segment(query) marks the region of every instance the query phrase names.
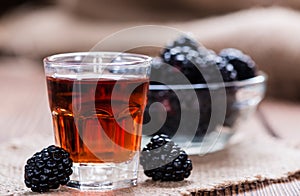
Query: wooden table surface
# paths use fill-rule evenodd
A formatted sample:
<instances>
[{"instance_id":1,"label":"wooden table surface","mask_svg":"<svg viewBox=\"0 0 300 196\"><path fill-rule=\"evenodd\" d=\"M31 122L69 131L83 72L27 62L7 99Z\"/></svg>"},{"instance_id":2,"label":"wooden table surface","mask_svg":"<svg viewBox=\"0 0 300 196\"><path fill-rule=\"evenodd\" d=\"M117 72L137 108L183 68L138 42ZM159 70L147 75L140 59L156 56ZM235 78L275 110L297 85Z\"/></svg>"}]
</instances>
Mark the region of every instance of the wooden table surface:
<instances>
[{"instance_id":1,"label":"wooden table surface","mask_svg":"<svg viewBox=\"0 0 300 196\"><path fill-rule=\"evenodd\" d=\"M0 61L0 90L1 94L0 99L1 108L0 113L0 143L8 141L16 137L22 137L31 134L31 130L35 130L47 127L50 129L52 127L50 119L51 118L48 106L46 94L45 81L43 72L42 63L25 59L17 58L2 58ZM300 112L300 104L270 100L266 99L260 106L258 114L268 133L276 138L296 147L300 149L300 132L299 128ZM282 180L275 183L268 181L254 184L250 186L244 185L234 188L221 190L220 194L239 195L300 195L300 181L295 179ZM203 195L213 195L218 192L213 193L203 193ZM284 130L289 130L289 132L283 131Z\"/></svg>"}]
</instances>

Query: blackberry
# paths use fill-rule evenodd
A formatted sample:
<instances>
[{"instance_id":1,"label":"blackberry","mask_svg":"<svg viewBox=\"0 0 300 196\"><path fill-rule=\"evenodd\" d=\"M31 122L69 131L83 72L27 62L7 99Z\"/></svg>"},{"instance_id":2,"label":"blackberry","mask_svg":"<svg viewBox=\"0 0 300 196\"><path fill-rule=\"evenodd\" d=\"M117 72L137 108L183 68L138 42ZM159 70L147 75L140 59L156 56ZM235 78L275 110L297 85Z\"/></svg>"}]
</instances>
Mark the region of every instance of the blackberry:
<instances>
[{"instance_id":1,"label":"blackberry","mask_svg":"<svg viewBox=\"0 0 300 196\"><path fill-rule=\"evenodd\" d=\"M192 161L188 157L188 156L184 150L180 149L180 147L176 144L166 135L160 134L161 135L156 135L152 137L150 142L143 149L141 154L140 161L141 165L143 166L145 175L152 178L152 180L157 181L159 180L164 181L181 181L190 176L192 168Z\"/></svg>"},{"instance_id":2,"label":"blackberry","mask_svg":"<svg viewBox=\"0 0 300 196\"><path fill-rule=\"evenodd\" d=\"M230 64L233 65L234 68L237 72L237 80L243 80L251 78L256 76L256 66L255 62L251 59L251 57L245 54L239 50L237 49L231 48L227 48L220 51L219 56L220 56Z\"/></svg>"},{"instance_id":3,"label":"blackberry","mask_svg":"<svg viewBox=\"0 0 300 196\"><path fill-rule=\"evenodd\" d=\"M193 84L202 82L201 78L199 78L199 74L201 77L201 74L195 64L196 59L198 55L199 55L197 51L192 48L188 46L175 46L177 47L170 48L166 48L161 55L163 62L174 67L180 72L185 75L186 78ZM169 73L168 77L174 77L174 75ZM179 81L180 84L183 81Z\"/></svg>"},{"instance_id":4,"label":"blackberry","mask_svg":"<svg viewBox=\"0 0 300 196\"><path fill-rule=\"evenodd\" d=\"M52 145L39 152L35 153L32 157L27 160L27 164L25 166L25 185L29 188L34 192L46 192L50 189L57 189L61 185L65 185L69 181L69 177L73 172L71 168L72 166L72 161L68 152L61 148L53 145Z\"/></svg>"},{"instance_id":5,"label":"blackberry","mask_svg":"<svg viewBox=\"0 0 300 196\"><path fill-rule=\"evenodd\" d=\"M237 49L231 48L227 48L220 51L219 56L223 58L225 62L223 70L221 68L220 70L222 74L222 71L227 72L229 67L229 70L233 70L234 71L229 74L235 76L236 74L236 79L232 78L232 79L227 80L228 82L238 80L243 80L255 77L256 75L256 66L255 62L251 59L251 57L245 54L244 53ZM233 88L226 88L227 102L227 106L225 120L223 125L228 127L232 127L239 117L240 113L239 109L235 107L236 97L235 98L237 90L238 89ZM227 70L225 70L225 65L226 67ZM223 76L225 82L226 80Z\"/></svg>"}]
</instances>

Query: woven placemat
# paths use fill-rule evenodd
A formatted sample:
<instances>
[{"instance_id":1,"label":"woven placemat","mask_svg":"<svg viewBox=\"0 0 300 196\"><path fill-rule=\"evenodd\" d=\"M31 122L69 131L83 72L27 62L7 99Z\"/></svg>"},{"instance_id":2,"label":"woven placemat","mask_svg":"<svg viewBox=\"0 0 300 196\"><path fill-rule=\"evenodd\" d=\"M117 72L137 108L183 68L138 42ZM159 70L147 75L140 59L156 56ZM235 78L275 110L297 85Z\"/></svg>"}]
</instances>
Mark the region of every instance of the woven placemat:
<instances>
[{"instance_id":1,"label":"woven placemat","mask_svg":"<svg viewBox=\"0 0 300 196\"><path fill-rule=\"evenodd\" d=\"M257 123L250 122L251 126L243 135L242 140L229 145L225 150L203 156L191 156L194 168L191 175L187 180L180 182L154 182L148 179L140 172L139 182L137 187L125 189L110 193L104 193L104 195L167 195L187 195L219 189L223 189L229 186L237 186L240 184L249 184L266 180L275 180L285 179L291 177L297 177L300 169L300 155L299 150L290 147L260 132L261 128L256 127ZM26 161L33 153L48 145L53 143L52 137L52 133L39 132L23 138L17 138L5 143L0 146L0 155L1 159L0 166L0 195L23 194L35 194L25 187L23 180L23 168ZM81 192L63 187L58 190L46 194L55 195L93 195L93 192ZM99 192L95 194L99 195Z\"/></svg>"}]
</instances>

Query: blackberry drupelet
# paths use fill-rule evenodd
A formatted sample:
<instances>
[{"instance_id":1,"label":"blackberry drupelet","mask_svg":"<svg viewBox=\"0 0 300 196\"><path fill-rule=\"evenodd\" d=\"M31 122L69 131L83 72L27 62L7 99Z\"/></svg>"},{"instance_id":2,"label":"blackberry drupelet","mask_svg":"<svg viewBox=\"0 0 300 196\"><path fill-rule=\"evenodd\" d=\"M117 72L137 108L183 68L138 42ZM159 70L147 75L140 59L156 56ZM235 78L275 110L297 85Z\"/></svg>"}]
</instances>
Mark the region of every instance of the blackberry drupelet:
<instances>
[{"instance_id":1,"label":"blackberry drupelet","mask_svg":"<svg viewBox=\"0 0 300 196\"><path fill-rule=\"evenodd\" d=\"M237 80L237 71L235 70L233 65L229 63L225 62L227 61L222 60L222 61L219 65L218 63L218 67L219 69L221 74L224 81L225 82L229 82Z\"/></svg>"},{"instance_id":2,"label":"blackberry drupelet","mask_svg":"<svg viewBox=\"0 0 300 196\"><path fill-rule=\"evenodd\" d=\"M69 177L73 172L71 168L72 166L72 161L68 152L61 148L53 145L45 148L40 152L35 153L31 158L27 160L27 164L25 166L25 185L29 188L34 192L46 192L52 189L57 189L61 185L65 185L69 181Z\"/></svg>"},{"instance_id":3,"label":"blackberry drupelet","mask_svg":"<svg viewBox=\"0 0 300 196\"><path fill-rule=\"evenodd\" d=\"M197 50L200 45L196 41L191 38L184 35L183 35L181 36L180 36L175 40L171 43L167 45L167 48L173 48L179 46L179 47L183 46L187 46L194 50Z\"/></svg>"},{"instance_id":4,"label":"blackberry drupelet","mask_svg":"<svg viewBox=\"0 0 300 196\"><path fill-rule=\"evenodd\" d=\"M245 54L239 50L237 49L231 48L228 48L221 50L219 54L222 58L232 65L237 72L237 80L243 80L251 78L256 76L256 66L255 62L251 59L251 57Z\"/></svg>"},{"instance_id":5,"label":"blackberry drupelet","mask_svg":"<svg viewBox=\"0 0 300 196\"><path fill-rule=\"evenodd\" d=\"M157 181L159 180L164 181L181 181L190 176L192 168L192 161L188 157L185 151L184 151L176 144L166 135L160 134L161 135L156 135L152 137L150 142L144 147L140 158L140 162L144 169L145 175L152 178L152 180Z\"/></svg>"}]
</instances>

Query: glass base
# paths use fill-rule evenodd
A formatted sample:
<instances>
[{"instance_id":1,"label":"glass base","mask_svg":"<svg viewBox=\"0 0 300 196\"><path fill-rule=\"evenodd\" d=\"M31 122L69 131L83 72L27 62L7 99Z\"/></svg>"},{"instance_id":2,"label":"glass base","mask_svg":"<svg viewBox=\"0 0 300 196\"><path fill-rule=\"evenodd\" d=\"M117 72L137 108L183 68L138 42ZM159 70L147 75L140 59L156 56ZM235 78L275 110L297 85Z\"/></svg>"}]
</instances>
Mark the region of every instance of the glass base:
<instances>
[{"instance_id":1,"label":"glass base","mask_svg":"<svg viewBox=\"0 0 300 196\"><path fill-rule=\"evenodd\" d=\"M131 160L125 162L119 163L74 163L72 168L74 173L70 176L70 180L67 185L68 187L86 191L88 190L97 191L106 191L118 189L131 187L137 185L138 165L138 152Z\"/></svg>"},{"instance_id":2,"label":"glass base","mask_svg":"<svg viewBox=\"0 0 300 196\"><path fill-rule=\"evenodd\" d=\"M126 180L115 182L102 182L104 183L96 182L82 182L70 180L67 185L68 187L78 189L84 191L109 191L119 189L132 187L137 185L137 179L129 179L131 180Z\"/></svg>"},{"instance_id":3,"label":"glass base","mask_svg":"<svg viewBox=\"0 0 300 196\"><path fill-rule=\"evenodd\" d=\"M217 131L213 131L205 136L205 137L198 141L187 141L185 137L183 136L180 138L176 140L174 140L174 142L184 149L188 155L203 155L208 153L212 153L218 151L219 151L225 148L229 140L232 136L234 134L230 131L226 131L224 127L222 132ZM143 135L142 142L142 146L144 146L150 141L151 137L152 136L149 136Z\"/></svg>"}]
</instances>

